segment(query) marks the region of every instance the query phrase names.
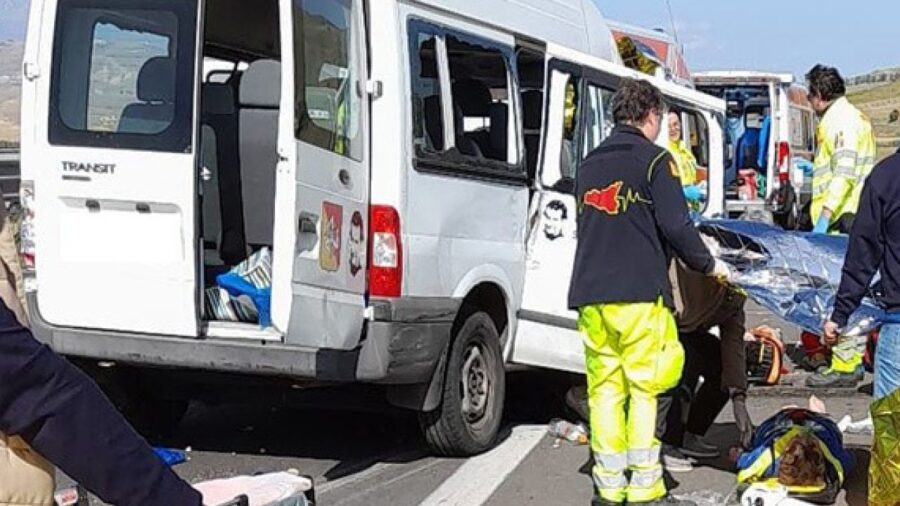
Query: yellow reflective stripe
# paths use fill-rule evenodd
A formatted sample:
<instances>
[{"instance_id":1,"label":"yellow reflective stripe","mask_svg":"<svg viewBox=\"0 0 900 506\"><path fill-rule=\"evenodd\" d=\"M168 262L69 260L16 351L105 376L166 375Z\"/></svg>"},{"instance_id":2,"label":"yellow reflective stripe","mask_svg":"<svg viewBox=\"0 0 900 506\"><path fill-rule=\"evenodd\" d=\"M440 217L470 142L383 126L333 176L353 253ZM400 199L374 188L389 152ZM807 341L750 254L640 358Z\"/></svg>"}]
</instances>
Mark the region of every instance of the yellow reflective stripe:
<instances>
[{"instance_id":1,"label":"yellow reflective stripe","mask_svg":"<svg viewBox=\"0 0 900 506\"><path fill-rule=\"evenodd\" d=\"M627 467L627 457L625 453L609 454L603 454L595 452L594 455L594 460L597 466L605 471L612 472L623 472Z\"/></svg>"},{"instance_id":2,"label":"yellow reflective stripe","mask_svg":"<svg viewBox=\"0 0 900 506\"><path fill-rule=\"evenodd\" d=\"M660 446L647 449L634 449L628 450L628 465L632 467L638 466L639 467L648 467L659 463L660 455Z\"/></svg>"},{"instance_id":3,"label":"yellow reflective stripe","mask_svg":"<svg viewBox=\"0 0 900 506\"><path fill-rule=\"evenodd\" d=\"M650 470L632 471L631 479L629 485L633 488L649 488L654 487L657 483L663 479L663 471L661 467Z\"/></svg>"},{"instance_id":4,"label":"yellow reflective stripe","mask_svg":"<svg viewBox=\"0 0 900 506\"><path fill-rule=\"evenodd\" d=\"M656 165L667 153L667 151L663 150L652 160L648 168L647 181L650 182L652 178L652 174L653 170Z\"/></svg>"}]
</instances>

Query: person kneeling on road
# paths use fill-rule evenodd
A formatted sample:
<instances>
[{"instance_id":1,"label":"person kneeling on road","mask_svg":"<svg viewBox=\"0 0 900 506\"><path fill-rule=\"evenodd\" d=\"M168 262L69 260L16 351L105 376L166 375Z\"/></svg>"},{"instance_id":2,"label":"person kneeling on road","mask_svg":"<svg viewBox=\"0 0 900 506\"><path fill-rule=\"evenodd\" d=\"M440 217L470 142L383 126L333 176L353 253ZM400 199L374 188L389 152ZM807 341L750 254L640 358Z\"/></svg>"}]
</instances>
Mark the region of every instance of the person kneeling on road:
<instances>
[{"instance_id":1,"label":"person kneeling on road","mask_svg":"<svg viewBox=\"0 0 900 506\"><path fill-rule=\"evenodd\" d=\"M676 309L675 314L680 340L685 350L685 364L681 382L678 386L659 398L656 435L663 443L663 464L669 472L686 472L692 470L692 463L689 458L717 458L720 453L718 448L705 442L703 438L727 402L731 399L742 447L749 447L753 429L746 405L747 390L744 305L747 298L717 280L689 270L680 261L673 261L670 270ZM713 327L719 327L720 339L709 332ZM698 389L700 376L704 380Z\"/></svg>"}]
</instances>

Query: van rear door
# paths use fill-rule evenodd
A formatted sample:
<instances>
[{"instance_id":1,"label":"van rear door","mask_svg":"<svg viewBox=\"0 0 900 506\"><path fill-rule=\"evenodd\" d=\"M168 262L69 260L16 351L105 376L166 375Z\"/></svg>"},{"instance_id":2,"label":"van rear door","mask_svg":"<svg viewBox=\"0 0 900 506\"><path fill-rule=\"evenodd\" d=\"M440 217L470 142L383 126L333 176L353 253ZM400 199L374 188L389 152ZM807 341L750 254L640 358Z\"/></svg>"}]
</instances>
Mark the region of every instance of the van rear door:
<instances>
[{"instance_id":1,"label":"van rear door","mask_svg":"<svg viewBox=\"0 0 900 506\"><path fill-rule=\"evenodd\" d=\"M24 83L39 100L35 107L34 142L24 143L31 166L24 173L34 184L35 255L38 310L53 325L172 335L197 336L198 320L196 205L196 124L198 69L198 2L194 0L51 0L45 2L43 26L55 35L41 37L41 71Z\"/></svg>"},{"instance_id":2,"label":"van rear door","mask_svg":"<svg viewBox=\"0 0 900 506\"><path fill-rule=\"evenodd\" d=\"M366 254L369 192L368 95L365 89L367 65L363 0L281 0L282 66L282 89L279 128L275 229L273 265L272 318L276 327L286 332L286 342L317 348L344 350L355 348L360 340L364 319L366 283Z\"/></svg>"}]
</instances>

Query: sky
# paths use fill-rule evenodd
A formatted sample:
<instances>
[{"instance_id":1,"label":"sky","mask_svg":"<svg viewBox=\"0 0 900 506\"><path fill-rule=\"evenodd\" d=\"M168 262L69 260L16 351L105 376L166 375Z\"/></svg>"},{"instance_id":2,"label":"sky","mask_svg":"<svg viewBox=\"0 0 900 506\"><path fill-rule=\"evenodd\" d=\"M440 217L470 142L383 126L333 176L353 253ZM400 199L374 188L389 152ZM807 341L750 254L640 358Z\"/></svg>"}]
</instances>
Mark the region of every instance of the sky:
<instances>
[{"instance_id":1,"label":"sky","mask_svg":"<svg viewBox=\"0 0 900 506\"><path fill-rule=\"evenodd\" d=\"M814 64L820 62L836 66L848 77L880 68L900 66L900 56L895 39L900 28L900 3L895 0L856 0L852 2L829 0L670 0L678 36L685 49L688 66L694 70L723 69L747 69L791 72L800 77ZM606 18L650 28L661 27L671 34L672 28L664 0L595 0ZM28 0L0 0L0 41L8 39L21 40L24 36Z\"/></svg>"},{"instance_id":2,"label":"sky","mask_svg":"<svg viewBox=\"0 0 900 506\"><path fill-rule=\"evenodd\" d=\"M670 0L675 29L685 50L687 66L692 70L720 70L741 69L791 72L800 78L817 62L837 67L846 77L862 74L881 68L900 66L900 54L896 42L900 19L900 3L895 0L856 0L851 2L831 0ZM672 28L665 0L595 0L606 18L650 28L661 27L671 34Z\"/></svg>"}]
</instances>

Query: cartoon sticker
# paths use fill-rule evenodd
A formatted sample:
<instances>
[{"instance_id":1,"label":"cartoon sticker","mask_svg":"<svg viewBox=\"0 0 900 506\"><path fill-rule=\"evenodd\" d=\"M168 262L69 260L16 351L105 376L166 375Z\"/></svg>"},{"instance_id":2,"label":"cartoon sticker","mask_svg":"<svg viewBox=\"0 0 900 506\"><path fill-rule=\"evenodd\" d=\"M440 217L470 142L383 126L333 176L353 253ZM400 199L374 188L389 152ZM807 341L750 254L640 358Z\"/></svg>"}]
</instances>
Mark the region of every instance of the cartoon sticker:
<instances>
[{"instance_id":1,"label":"cartoon sticker","mask_svg":"<svg viewBox=\"0 0 900 506\"><path fill-rule=\"evenodd\" d=\"M351 274L355 277L361 270L365 262L366 249L365 248L365 236L363 218L359 211L355 211L351 219L349 238L349 262Z\"/></svg>"},{"instance_id":2,"label":"cartoon sticker","mask_svg":"<svg viewBox=\"0 0 900 506\"><path fill-rule=\"evenodd\" d=\"M338 205L328 202L323 202L322 209L320 237L320 251L319 260L320 266L324 271L334 272L339 269L341 256L342 207Z\"/></svg>"}]
</instances>

